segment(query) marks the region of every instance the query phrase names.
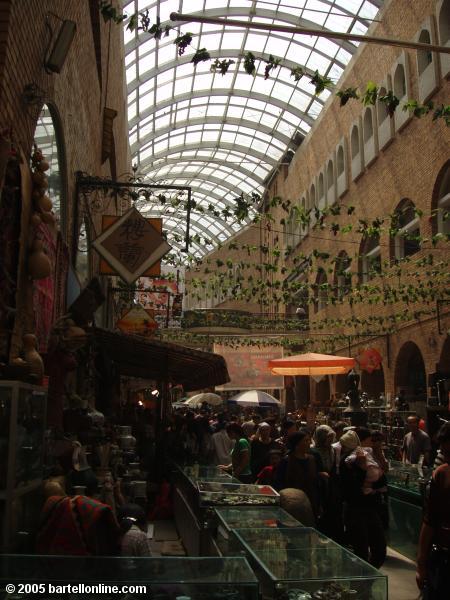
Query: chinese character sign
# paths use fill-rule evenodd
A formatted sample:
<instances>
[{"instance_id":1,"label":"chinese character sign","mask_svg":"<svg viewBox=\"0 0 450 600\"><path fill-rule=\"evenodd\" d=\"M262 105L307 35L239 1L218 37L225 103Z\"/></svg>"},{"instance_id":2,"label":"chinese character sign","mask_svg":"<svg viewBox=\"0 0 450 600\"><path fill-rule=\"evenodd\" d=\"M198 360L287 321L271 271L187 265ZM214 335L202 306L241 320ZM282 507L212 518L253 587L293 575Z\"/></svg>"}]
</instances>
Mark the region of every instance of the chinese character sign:
<instances>
[{"instance_id":1,"label":"chinese character sign","mask_svg":"<svg viewBox=\"0 0 450 600\"><path fill-rule=\"evenodd\" d=\"M151 266L169 251L171 247L155 228L133 206L129 211L101 234L93 243L94 247L111 266L127 283L131 284Z\"/></svg>"}]
</instances>

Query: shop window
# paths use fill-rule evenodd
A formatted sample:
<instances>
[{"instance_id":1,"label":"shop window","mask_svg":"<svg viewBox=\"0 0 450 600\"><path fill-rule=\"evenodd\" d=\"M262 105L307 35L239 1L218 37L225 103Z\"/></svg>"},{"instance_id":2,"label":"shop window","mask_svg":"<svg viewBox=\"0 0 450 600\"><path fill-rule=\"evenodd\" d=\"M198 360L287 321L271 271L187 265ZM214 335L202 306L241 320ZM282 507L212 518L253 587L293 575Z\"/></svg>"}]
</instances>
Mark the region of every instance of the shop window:
<instances>
[{"instance_id":1,"label":"shop window","mask_svg":"<svg viewBox=\"0 0 450 600\"><path fill-rule=\"evenodd\" d=\"M440 0L437 5L438 40L440 45L448 47L450 46L450 0ZM446 54L440 53L440 59L442 76L448 76L450 73L450 54Z\"/></svg>"},{"instance_id":2,"label":"shop window","mask_svg":"<svg viewBox=\"0 0 450 600\"><path fill-rule=\"evenodd\" d=\"M336 293L336 297L340 299L344 298L351 290L352 283L351 266L351 259L344 250L336 258L334 278L334 282Z\"/></svg>"},{"instance_id":3,"label":"shop window","mask_svg":"<svg viewBox=\"0 0 450 600\"><path fill-rule=\"evenodd\" d=\"M376 107L376 111L378 126L377 130L378 132L378 143L380 151L383 149L389 144L393 137L394 133L394 120L389 115L386 104L377 100ZM379 91L379 97L385 96L390 88L389 81L390 83L390 77L388 76L387 82L381 85ZM401 111L401 106L396 109Z\"/></svg>"},{"instance_id":4,"label":"shop window","mask_svg":"<svg viewBox=\"0 0 450 600\"><path fill-rule=\"evenodd\" d=\"M53 205L52 211L54 214L64 237L66 224L65 185L65 158L63 148L62 135L60 123L57 113L52 107L44 104L38 118L34 135L34 141L37 147L42 151L44 158L50 165L46 173L48 180L48 193Z\"/></svg>"},{"instance_id":5,"label":"shop window","mask_svg":"<svg viewBox=\"0 0 450 600\"><path fill-rule=\"evenodd\" d=\"M405 52L402 52L392 70L393 93L399 100L399 106L394 114L394 123L395 131L399 131L404 126L411 120L412 116L409 111L404 111L400 108L408 101L409 93L409 68L408 57Z\"/></svg>"},{"instance_id":6,"label":"shop window","mask_svg":"<svg viewBox=\"0 0 450 600\"><path fill-rule=\"evenodd\" d=\"M393 247L391 250L391 254L393 253L395 260L399 261L420 251L420 243L419 239L420 233L420 228L419 219L416 213L414 203L406 199L399 204L394 213L394 227L397 232L392 241Z\"/></svg>"},{"instance_id":7,"label":"shop window","mask_svg":"<svg viewBox=\"0 0 450 600\"><path fill-rule=\"evenodd\" d=\"M361 119L359 119L358 124L354 124L352 128L350 137L351 141L351 167L352 179L356 180L362 173L364 165L362 149L361 136L361 129L360 125L361 123Z\"/></svg>"},{"instance_id":8,"label":"shop window","mask_svg":"<svg viewBox=\"0 0 450 600\"><path fill-rule=\"evenodd\" d=\"M321 270L318 274L316 279L315 288L315 303L314 301L315 313L316 313L323 309L327 306L328 298L328 286L327 277L325 271Z\"/></svg>"},{"instance_id":9,"label":"shop window","mask_svg":"<svg viewBox=\"0 0 450 600\"><path fill-rule=\"evenodd\" d=\"M359 279L360 283L366 283L381 273L381 253L379 240L379 236L371 236L363 239L360 246L359 273Z\"/></svg>"},{"instance_id":10,"label":"shop window","mask_svg":"<svg viewBox=\"0 0 450 600\"><path fill-rule=\"evenodd\" d=\"M435 200L433 209L436 215L435 222L434 232L443 234L450 238L450 164L447 164L442 171L438 179L440 183L435 194L436 202Z\"/></svg>"},{"instance_id":11,"label":"shop window","mask_svg":"<svg viewBox=\"0 0 450 600\"><path fill-rule=\"evenodd\" d=\"M375 112L372 107L367 107L364 114L363 127L364 153L365 165L368 166L374 161L377 155L377 141L376 136L374 130L374 116Z\"/></svg>"}]
</instances>

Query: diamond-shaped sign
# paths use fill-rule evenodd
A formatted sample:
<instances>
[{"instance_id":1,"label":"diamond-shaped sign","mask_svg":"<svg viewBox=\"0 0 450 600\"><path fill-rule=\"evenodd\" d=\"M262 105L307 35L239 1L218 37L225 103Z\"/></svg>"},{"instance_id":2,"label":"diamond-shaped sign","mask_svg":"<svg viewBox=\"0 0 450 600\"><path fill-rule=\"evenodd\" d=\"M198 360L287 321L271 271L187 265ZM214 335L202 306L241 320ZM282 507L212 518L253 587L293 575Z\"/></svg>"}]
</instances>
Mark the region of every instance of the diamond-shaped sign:
<instances>
[{"instance_id":1,"label":"diamond-shaped sign","mask_svg":"<svg viewBox=\"0 0 450 600\"><path fill-rule=\"evenodd\" d=\"M122 278L126 282L130 284L140 277L145 271L170 251L171 247L167 242L141 214L136 208L132 207L125 214L106 230L93 242L93 246L100 254Z\"/></svg>"}]
</instances>

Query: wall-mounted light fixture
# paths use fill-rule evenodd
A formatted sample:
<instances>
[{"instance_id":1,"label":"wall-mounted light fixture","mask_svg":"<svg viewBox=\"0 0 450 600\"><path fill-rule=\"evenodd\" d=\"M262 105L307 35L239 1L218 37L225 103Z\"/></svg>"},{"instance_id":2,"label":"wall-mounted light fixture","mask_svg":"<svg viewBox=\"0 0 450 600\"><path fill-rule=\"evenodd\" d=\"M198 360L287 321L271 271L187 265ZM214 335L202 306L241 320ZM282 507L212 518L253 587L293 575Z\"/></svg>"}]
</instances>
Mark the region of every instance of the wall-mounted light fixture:
<instances>
[{"instance_id":1,"label":"wall-mounted light fixture","mask_svg":"<svg viewBox=\"0 0 450 600\"><path fill-rule=\"evenodd\" d=\"M76 22L69 20L63 20L53 13L47 13L46 18L46 25L50 32L51 36L46 55L44 66L47 73L60 73L65 61L74 37L76 30ZM61 21L62 25L60 27L55 41L53 42L55 30L51 26L49 22L49 17L50 15Z\"/></svg>"}]
</instances>

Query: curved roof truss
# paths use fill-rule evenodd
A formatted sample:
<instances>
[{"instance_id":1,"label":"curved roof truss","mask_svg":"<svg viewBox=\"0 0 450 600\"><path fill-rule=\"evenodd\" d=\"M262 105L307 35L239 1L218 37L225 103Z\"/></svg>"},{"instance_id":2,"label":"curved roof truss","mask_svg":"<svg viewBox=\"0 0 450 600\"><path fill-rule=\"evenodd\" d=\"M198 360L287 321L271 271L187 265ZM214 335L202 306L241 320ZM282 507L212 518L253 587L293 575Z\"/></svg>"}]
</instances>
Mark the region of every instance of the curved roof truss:
<instances>
[{"instance_id":1,"label":"curved roof truss","mask_svg":"<svg viewBox=\"0 0 450 600\"><path fill-rule=\"evenodd\" d=\"M310 36L191 23L175 26L169 37L155 40L142 31L125 32L125 44L130 141L133 160L141 174L151 183L190 185L197 203L206 208L211 204L218 210L233 209L235 196L253 191L263 194L266 177L280 164L287 149L295 149L311 128L330 93L326 91L317 98L307 76L296 82L290 77L289 67L300 66L310 75L316 70L337 82L357 47L354 43ZM375 17L382 0L205 0L124 0L124 12L147 11L152 23L159 17L164 27L172 11L207 16L245 19L272 24L287 24L353 33L364 33ZM191 218L191 233L222 242L238 230L239 224L193 211ZM209 61L194 66L191 62L195 50L205 47L213 58L226 58L235 61L225 76L211 72ZM178 234L184 231L183 215L178 213L164 216L165 228ZM173 42L175 36L190 31L193 35L192 45L180 57ZM250 51L255 54L257 71L254 77L245 74L242 63L244 55ZM264 73L264 62L271 54L289 68L276 68L267 79ZM211 249L192 241L192 252L202 256ZM154 206L142 207L146 214L164 213ZM174 248L184 246L176 242Z\"/></svg>"}]
</instances>

